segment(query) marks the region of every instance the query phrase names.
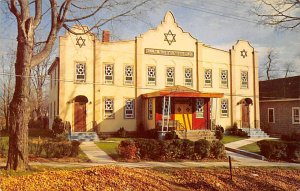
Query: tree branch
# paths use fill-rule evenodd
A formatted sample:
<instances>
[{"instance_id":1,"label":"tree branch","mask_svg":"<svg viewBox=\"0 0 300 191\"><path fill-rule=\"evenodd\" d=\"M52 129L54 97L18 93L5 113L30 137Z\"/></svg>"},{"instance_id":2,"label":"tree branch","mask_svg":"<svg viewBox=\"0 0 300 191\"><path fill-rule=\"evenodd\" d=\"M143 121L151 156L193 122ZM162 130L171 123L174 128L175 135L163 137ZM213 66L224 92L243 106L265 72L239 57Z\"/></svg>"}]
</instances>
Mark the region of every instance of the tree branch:
<instances>
[{"instance_id":1,"label":"tree branch","mask_svg":"<svg viewBox=\"0 0 300 191\"><path fill-rule=\"evenodd\" d=\"M64 22L73 22L83 20L92 16L96 14L108 1L109 0L104 0L102 4L93 12L92 13L79 18L69 19L65 19ZM73 3L72 5L74 6Z\"/></svg>"},{"instance_id":2,"label":"tree branch","mask_svg":"<svg viewBox=\"0 0 300 191\"><path fill-rule=\"evenodd\" d=\"M9 2L7 2L8 4L9 10L14 14L18 21L19 21L20 13L16 7L16 1L14 0L10 0L10 4Z\"/></svg>"},{"instance_id":3,"label":"tree branch","mask_svg":"<svg viewBox=\"0 0 300 191\"><path fill-rule=\"evenodd\" d=\"M33 24L34 29L35 28L40 24L42 16L42 0L36 0L35 3L35 16Z\"/></svg>"},{"instance_id":4,"label":"tree branch","mask_svg":"<svg viewBox=\"0 0 300 191\"><path fill-rule=\"evenodd\" d=\"M57 15L58 17L56 6L57 8L57 4L56 0L50 0L51 10L51 29L50 31L44 47L43 50L38 53L32 56L31 67L33 67L37 65L43 61L50 53L55 42L57 36L57 32L59 29L57 21Z\"/></svg>"}]
</instances>

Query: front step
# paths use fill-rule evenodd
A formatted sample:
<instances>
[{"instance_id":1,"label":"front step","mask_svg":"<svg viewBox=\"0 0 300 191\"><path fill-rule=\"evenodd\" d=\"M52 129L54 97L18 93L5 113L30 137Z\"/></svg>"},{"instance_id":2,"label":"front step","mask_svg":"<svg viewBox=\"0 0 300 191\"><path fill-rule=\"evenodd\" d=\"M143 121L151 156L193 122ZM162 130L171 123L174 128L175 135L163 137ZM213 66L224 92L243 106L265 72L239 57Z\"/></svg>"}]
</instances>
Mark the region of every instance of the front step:
<instances>
[{"instance_id":1,"label":"front step","mask_svg":"<svg viewBox=\"0 0 300 191\"><path fill-rule=\"evenodd\" d=\"M98 135L94 132L71 132L71 134L69 136L69 140L75 140L84 142L89 141L95 142L99 141Z\"/></svg>"},{"instance_id":2,"label":"front step","mask_svg":"<svg viewBox=\"0 0 300 191\"><path fill-rule=\"evenodd\" d=\"M187 139L193 141L198 141L200 139L205 139L211 141L216 140L215 134L214 131L208 130L188 130L186 131L175 131L178 136L178 138L183 139Z\"/></svg>"},{"instance_id":3,"label":"front step","mask_svg":"<svg viewBox=\"0 0 300 191\"><path fill-rule=\"evenodd\" d=\"M269 135L265 133L265 132L260 129L250 128L251 129L247 128L242 128L242 131L246 132L249 137L254 138L268 138L269 136Z\"/></svg>"}]
</instances>

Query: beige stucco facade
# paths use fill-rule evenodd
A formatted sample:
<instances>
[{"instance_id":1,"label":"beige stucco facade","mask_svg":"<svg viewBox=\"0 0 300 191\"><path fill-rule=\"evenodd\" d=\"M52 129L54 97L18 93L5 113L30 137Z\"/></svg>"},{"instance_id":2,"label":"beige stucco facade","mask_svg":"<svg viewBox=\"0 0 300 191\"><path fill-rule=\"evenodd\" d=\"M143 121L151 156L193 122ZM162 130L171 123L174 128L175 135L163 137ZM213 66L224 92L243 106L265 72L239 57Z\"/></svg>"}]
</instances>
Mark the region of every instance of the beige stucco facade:
<instances>
[{"instance_id":1,"label":"beige stucco facade","mask_svg":"<svg viewBox=\"0 0 300 191\"><path fill-rule=\"evenodd\" d=\"M78 121L75 113L80 111L75 108L78 96L82 96L86 98L83 105L85 116L85 131L92 130L96 125L103 132L115 132L122 126L128 131L136 131L138 126L155 127L155 118L146 120L148 105L143 103L141 95L163 89L168 86L185 86L200 92L211 93L215 92L224 94L223 98L210 98L211 116L215 123L227 128L236 122L242 128L242 100L249 97L252 101L249 107L249 117L250 127L259 127L258 64L257 54L254 49L247 41L239 40L229 51L217 49L204 44L191 36L189 32L184 32L177 24L171 12L167 12L160 25L137 37L133 40L113 42L100 42L93 34L75 35L68 32L63 36L59 38L59 57L49 70L52 82L57 80L56 86L50 86L50 109L55 104L56 110L49 109L50 128L53 122L54 116L60 116L63 120L71 122L72 130L76 132L75 125ZM129 110L125 109L125 102L132 99L134 107L128 106ZM171 82L167 78L167 68L171 68L172 77ZM227 102L227 108L221 109L221 102L224 98ZM82 32L82 27L74 26L73 31ZM149 70L154 70L154 76L149 75ZM191 70L190 81L186 76ZM130 72L125 73L130 68ZM242 74L244 75L242 84Z\"/></svg>"}]
</instances>

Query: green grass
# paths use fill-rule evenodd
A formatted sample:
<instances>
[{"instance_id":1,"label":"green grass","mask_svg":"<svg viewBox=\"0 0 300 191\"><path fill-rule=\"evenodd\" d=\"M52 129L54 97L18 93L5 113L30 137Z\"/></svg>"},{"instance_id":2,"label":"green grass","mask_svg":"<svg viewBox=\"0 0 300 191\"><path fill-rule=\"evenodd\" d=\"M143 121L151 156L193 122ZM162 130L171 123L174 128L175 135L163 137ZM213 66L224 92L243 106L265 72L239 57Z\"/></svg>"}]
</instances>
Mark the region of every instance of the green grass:
<instances>
[{"instance_id":1,"label":"green grass","mask_svg":"<svg viewBox=\"0 0 300 191\"><path fill-rule=\"evenodd\" d=\"M104 140L104 142L107 141L112 141L120 143L121 141L129 139L127 138L122 138L110 137L112 138L108 138Z\"/></svg>"},{"instance_id":2,"label":"green grass","mask_svg":"<svg viewBox=\"0 0 300 191\"><path fill-rule=\"evenodd\" d=\"M228 143L237 141L245 139L247 139L247 137L242 137L230 135L225 135L221 141L223 144L227 144Z\"/></svg>"},{"instance_id":3,"label":"green grass","mask_svg":"<svg viewBox=\"0 0 300 191\"><path fill-rule=\"evenodd\" d=\"M119 144L119 142L96 142L95 144L102 150L106 153L111 157L114 159L120 158L119 157L119 156L117 152L117 148Z\"/></svg>"},{"instance_id":4,"label":"green grass","mask_svg":"<svg viewBox=\"0 0 300 191\"><path fill-rule=\"evenodd\" d=\"M258 145L257 146L257 142L256 142L246 145L243 146L238 148L239 149L254 153L260 154L260 149Z\"/></svg>"}]
</instances>

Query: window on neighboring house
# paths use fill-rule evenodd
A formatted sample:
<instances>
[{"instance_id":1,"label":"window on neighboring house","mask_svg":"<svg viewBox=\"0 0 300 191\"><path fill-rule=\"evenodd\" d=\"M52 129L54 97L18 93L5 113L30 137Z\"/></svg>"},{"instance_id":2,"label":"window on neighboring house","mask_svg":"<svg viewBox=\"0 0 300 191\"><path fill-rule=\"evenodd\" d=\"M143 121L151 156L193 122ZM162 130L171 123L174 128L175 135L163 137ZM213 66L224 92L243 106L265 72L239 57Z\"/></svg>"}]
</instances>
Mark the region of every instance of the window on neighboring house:
<instances>
[{"instance_id":1,"label":"window on neighboring house","mask_svg":"<svg viewBox=\"0 0 300 191\"><path fill-rule=\"evenodd\" d=\"M228 70L221 70L220 76L221 80L221 87L227 88L228 86Z\"/></svg>"},{"instance_id":2,"label":"window on neighboring house","mask_svg":"<svg viewBox=\"0 0 300 191\"><path fill-rule=\"evenodd\" d=\"M154 66L148 66L147 71L147 76L148 76L147 80L148 78L147 83L149 85L155 85L156 83L156 67Z\"/></svg>"},{"instance_id":3,"label":"window on neighboring house","mask_svg":"<svg viewBox=\"0 0 300 191\"><path fill-rule=\"evenodd\" d=\"M83 63L76 63L76 81L79 82L84 82L86 78L85 64Z\"/></svg>"},{"instance_id":4,"label":"window on neighboring house","mask_svg":"<svg viewBox=\"0 0 300 191\"><path fill-rule=\"evenodd\" d=\"M204 99L197 99L196 102L196 118L203 118L204 116Z\"/></svg>"},{"instance_id":5,"label":"window on neighboring house","mask_svg":"<svg viewBox=\"0 0 300 191\"><path fill-rule=\"evenodd\" d=\"M125 119L133 119L134 117L134 107L135 109L134 104L134 99L126 99L125 102L125 108L124 115Z\"/></svg>"},{"instance_id":6,"label":"window on neighboring house","mask_svg":"<svg viewBox=\"0 0 300 191\"><path fill-rule=\"evenodd\" d=\"M148 120L152 120L153 118L153 103L152 99L148 99Z\"/></svg>"},{"instance_id":7,"label":"window on neighboring house","mask_svg":"<svg viewBox=\"0 0 300 191\"><path fill-rule=\"evenodd\" d=\"M270 123L274 123L275 121L275 115L274 108L268 108L268 122Z\"/></svg>"},{"instance_id":8,"label":"window on neighboring house","mask_svg":"<svg viewBox=\"0 0 300 191\"><path fill-rule=\"evenodd\" d=\"M134 83L134 66L130 65L126 65L125 68L125 73L124 77L125 76L124 80L124 84L127 85L133 85Z\"/></svg>"},{"instance_id":9,"label":"window on neighboring house","mask_svg":"<svg viewBox=\"0 0 300 191\"><path fill-rule=\"evenodd\" d=\"M300 107L292 107L292 123L295 124L300 124Z\"/></svg>"},{"instance_id":10,"label":"window on neighboring house","mask_svg":"<svg viewBox=\"0 0 300 191\"><path fill-rule=\"evenodd\" d=\"M113 77L114 73L114 69L113 64L105 64L104 67L104 83L107 84L113 84L113 79L114 81Z\"/></svg>"},{"instance_id":11,"label":"window on neighboring house","mask_svg":"<svg viewBox=\"0 0 300 191\"><path fill-rule=\"evenodd\" d=\"M221 117L228 117L228 99L221 99Z\"/></svg>"},{"instance_id":12,"label":"window on neighboring house","mask_svg":"<svg viewBox=\"0 0 300 191\"><path fill-rule=\"evenodd\" d=\"M175 68L173 67L167 67L166 70L166 85L168 86L172 86L174 85L175 77L174 79Z\"/></svg>"},{"instance_id":13,"label":"window on neighboring house","mask_svg":"<svg viewBox=\"0 0 300 191\"><path fill-rule=\"evenodd\" d=\"M248 88L248 72L246 71L242 71L241 74L241 88Z\"/></svg>"},{"instance_id":14,"label":"window on neighboring house","mask_svg":"<svg viewBox=\"0 0 300 191\"><path fill-rule=\"evenodd\" d=\"M184 78L185 76L184 83L185 81L185 86L192 86L193 84L193 82L192 75L193 77L192 72L192 68L185 68L184 73L185 71Z\"/></svg>"},{"instance_id":15,"label":"window on neighboring house","mask_svg":"<svg viewBox=\"0 0 300 191\"><path fill-rule=\"evenodd\" d=\"M212 69L205 69L204 72L204 86L207 87L212 87Z\"/></svg>"},{"instance_id":16,"label":"window on neighboring house","mask_svg":"<svg viewBox=\"0 0 300 191\"><path fill-rule=\"evenodd\" d=\"M104 101L104 118L109 118L113 119L114 117L114 99L112 98L105 98Z\"/></svg>"}]
</instances>

